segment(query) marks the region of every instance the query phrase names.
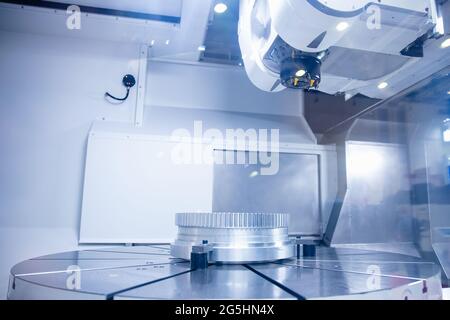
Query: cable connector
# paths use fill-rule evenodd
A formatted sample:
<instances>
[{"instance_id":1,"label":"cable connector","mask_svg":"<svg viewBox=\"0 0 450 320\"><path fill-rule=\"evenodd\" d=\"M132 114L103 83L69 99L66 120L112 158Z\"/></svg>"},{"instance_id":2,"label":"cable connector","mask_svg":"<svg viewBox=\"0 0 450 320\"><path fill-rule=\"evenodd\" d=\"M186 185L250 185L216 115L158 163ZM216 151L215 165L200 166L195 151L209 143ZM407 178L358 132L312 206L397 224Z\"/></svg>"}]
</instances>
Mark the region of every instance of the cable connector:
<instances>
[{"instance_id":1,"label":"cable connector","mask_svg":"<svg viewBox=\"0 0 450 320\"><path fill-rule=\"evenodd\" d=\"M133 75L129 74L128 74L124 76L122 82L124 86L125 86L127 91L125 97L123 98L118 98L114 96L107 92L105 94L106 97L109 97L117 101L124 101L128 98L130 90L136 83L135 77Z\"/></svg>"}]
</instances>

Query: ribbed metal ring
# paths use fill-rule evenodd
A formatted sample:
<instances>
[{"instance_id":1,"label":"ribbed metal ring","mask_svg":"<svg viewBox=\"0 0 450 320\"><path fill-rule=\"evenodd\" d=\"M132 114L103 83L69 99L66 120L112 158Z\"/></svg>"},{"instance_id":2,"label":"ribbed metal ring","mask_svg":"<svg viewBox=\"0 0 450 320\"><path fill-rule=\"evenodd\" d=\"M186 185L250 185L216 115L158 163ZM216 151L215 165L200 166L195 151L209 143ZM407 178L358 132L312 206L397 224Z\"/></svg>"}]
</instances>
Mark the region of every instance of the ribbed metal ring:
<instances>
[{"instance_id":1,"label":"ribbed metal ring","mask_svg":"<svg viewBox=\"0 0 450 320\"><path fill-rule=\"evenodd\" d=\"M231 213L217 212L211 213L176 213L176 225L180 227L214 228L288 228L289 216L290 215L282 213Z\"/></svg>"}]
</instances>

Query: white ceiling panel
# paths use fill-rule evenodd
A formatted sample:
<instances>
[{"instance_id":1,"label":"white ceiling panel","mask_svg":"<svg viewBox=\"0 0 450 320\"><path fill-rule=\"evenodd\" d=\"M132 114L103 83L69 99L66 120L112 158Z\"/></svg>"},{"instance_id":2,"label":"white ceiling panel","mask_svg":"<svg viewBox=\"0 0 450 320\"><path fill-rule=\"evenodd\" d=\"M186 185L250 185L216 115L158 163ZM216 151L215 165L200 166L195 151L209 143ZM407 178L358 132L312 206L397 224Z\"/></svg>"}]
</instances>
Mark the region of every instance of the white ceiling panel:
<instances>
[{"instance_id":1,"label":"white ceiling panel","mask_svg":"<svg viewBox=\"0 0 450 320\"><path fill-rule=\"evenodd\" d=\"M25 5L20 4L20 1L0 2L0 30L16 32L50 35L132 43L146 44L151 47L150 56L172 60L198 61L200 54L198 48L203 44L212 7L212 0L135 0L131 1L119 0L62 0L60 1L24 1ZM76 4L81 6L81 28L73 31L65 25L71 13L67 12L66 4ZM97 10L91 8L101 8ZM127 13L137 13L136 15Z\"/></svg>"}]
</instances>

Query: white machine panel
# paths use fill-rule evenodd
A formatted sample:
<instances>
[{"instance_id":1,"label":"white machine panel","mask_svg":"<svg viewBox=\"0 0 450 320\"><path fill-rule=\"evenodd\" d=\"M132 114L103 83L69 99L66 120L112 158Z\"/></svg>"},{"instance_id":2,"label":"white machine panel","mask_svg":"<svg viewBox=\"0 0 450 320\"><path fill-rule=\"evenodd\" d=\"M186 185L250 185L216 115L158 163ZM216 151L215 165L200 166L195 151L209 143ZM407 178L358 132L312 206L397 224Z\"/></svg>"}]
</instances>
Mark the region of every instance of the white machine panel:
<instances>
[{"instance_id":1,"label":"white machine panel","mask_svg":"<svg viewBox=\"0 0 450 320\"><path fill-rule=\"evenodd\" d=\"M80 234L80 243L169 243L175 238L176 231L174 216L176 212L189 211L212 211L212 196L213 166L208 164L178 164L170 159L172 152L178 143L149 136L91 132L89 138L86 163Z\"/></svg>"}]
</instances>

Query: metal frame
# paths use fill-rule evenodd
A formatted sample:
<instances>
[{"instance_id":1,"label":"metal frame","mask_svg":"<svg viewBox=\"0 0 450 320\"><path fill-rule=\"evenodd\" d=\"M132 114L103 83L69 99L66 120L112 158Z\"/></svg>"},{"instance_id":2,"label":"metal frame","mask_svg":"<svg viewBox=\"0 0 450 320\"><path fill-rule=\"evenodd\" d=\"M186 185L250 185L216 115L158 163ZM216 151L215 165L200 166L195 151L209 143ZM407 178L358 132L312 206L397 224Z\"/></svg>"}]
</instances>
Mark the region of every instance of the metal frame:
<instances>
[{"instance_id":1,"label":"metal frame","mask_svg":"<svg viewBox=\"0 0 450 320\"><path fill-rule=\"evenodd\" d=\"M147 74L147 66L148 52L149 48L148 45L143 44L140 48L139 57L139 64L138 79L137 94L135 114L134 125L137 127L141 127L143 124L144 113L145 99L146 86Z\"/></svg>"},{"instance_id":2,"label":"metal frame","mask_svg":"<svg viewBox=\"0 0 450 320\"><path fill-rule=\"evenodd\" d=\"M324 213L322 191L326 177L322 170L325 166L325 158L324 156L326 152L332 152L336 150L334 146L328 145L313 145L290 143L281 143L278 148L278 153L282 153L317 156L318 166L318 191L319 213L320 219L319 223L320 229L320 235L322 242L324 241L326 232L324 232L323 223L323 215ZM212 145L213 151L231 151L254 152L271 152L270 147L264 148L260 148L256 142L250 141L247 146L244 141L245 147L242 147L242 141L237 141L234 145L234 141L230 141L231 145L238 146L235 148L230 148L227 140ZM328 227L331 216L330 214L325 231L328 230ZM315 235L301 235L304 236L317 236Z\"/></svg>"},{"instance_id":3,"label":"metal frame","mask_svg":"<svg viewBox=\"0 0 450 320\"><path fill-rule=\"evenodd\" d=\"M324 220L323 187L325 186L327 177L322 168L326 167L326 154L337 151L334 145L317 145L290 143L280 143L278 149L278 153L285 153L303 155L310 155L317 156L318 166L318 188L319 214L321 218L319 222L320 228L320 237L323 238L327 229L328 228L324 228L324 223L329 223ZM206 139L199 139L193 137L190 142L194 144L198 144L210 147L212 152L216 151L231 151L254 152L270 152L270 146L260 148L257 141L210 141ZM144 140L175 143L180 142L187 142L181 137L178 138L151 134L140 133L139 131L133 132L99 132L95 130L90 133L90 135L95 134L97 137L112 138L110 137L127 139L134 138L140 140ZM137 119L135 123L136 130L140 130ZM328 221L332 218L330 214ZM312 236L310 235L302 235L305 236Z\"/></svg>"},{"instance_id":4,"label":"metal frame","mask_svg":"<svg viewBox=\"0 0 450 320\"><path fill-rule=\"evenodd\" d=\"M323 244L329 246L331 245L333 237L341 211L347 192L346 159L346 144L349 135L352 131L357 120L369 113L394 101L400 97L405 96L409 93L412 92L422 85L426 84L430 80L431 76L417 82L393 96L387 99L379 101L356 114L340 122L329 129L324 134L321 143L332 143L336 144L336 148L338 155L338 186L337 195L323 238ZM437 72L442 72L448 67L445 67Z\"/></svg>"},{"instance_id":5,"label":"metal frame","mask_svg":"<svg viewBox=\"0 0 450 320\"><path fill-rule=\"evenodd\" d=\"M346 198L348 188L347 183L346 160L346 145L345 140L343 143L339 143L336 150L337 152L337 166L338 164L337 175L338 180L337 187L337 191L336 198L333 205L322 240L323 244L327 246L331 246L332 241L339 219L342 208Z\"/></svg>"},{"instance_id":6,"label":"metal frame","mask_svg":"<svg viewBox=\"0 0 450 320\"><path fill-rule=\"evenodd\" d=\"M119 10L97 7L78 5L82 13L87 13L111 16L118 17L122 17L143 20L164 22L174 24L180 24L181 20L181 17L162 15L130 11ZM71 4L67 3L55 2L51 1L29 0L2 0L0 2L4 3L13 4L24 6L28 6L51 9L60 10L66 11Z\"/></svg>"}]
</instances>

